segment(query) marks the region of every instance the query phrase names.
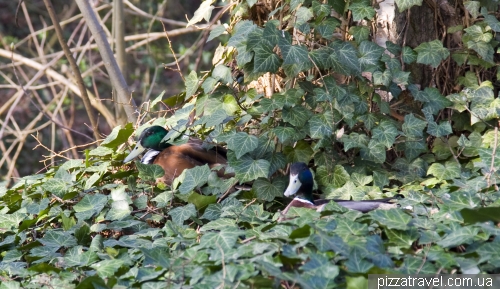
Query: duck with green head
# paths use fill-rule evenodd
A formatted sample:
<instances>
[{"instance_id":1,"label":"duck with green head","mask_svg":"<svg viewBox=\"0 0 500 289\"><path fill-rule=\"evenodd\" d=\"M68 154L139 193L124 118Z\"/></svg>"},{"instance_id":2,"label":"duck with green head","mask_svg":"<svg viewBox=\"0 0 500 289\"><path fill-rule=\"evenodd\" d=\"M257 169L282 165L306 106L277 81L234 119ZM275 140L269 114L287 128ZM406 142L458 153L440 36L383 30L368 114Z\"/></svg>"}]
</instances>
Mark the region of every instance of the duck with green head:
<instances>
[{"instance_id":1,"label":"duck with green head","mask_svg":"<svg viewBox=\"0 0 500 289\"><path fill-rule=\"evenodd\" d=\"M173 180L181 174L184 170L207 164L211 168L221 165L227 164L226 150L217 146L207 150L203 145L203 141L196 139L190 139L187 143L180 145L173 145L163 141L163 138L169 133L166 129L160 126L151 126L142 131L135 147L125 159L124 164L135 158L145 151L146 152L140 161L145 164L156 164L161 166L165 172L164 176L159 180L171 186ZM221 169L216 172L221 177L231 177L231 174L225 174L224 170Z\"/></svg>"},{"instance_id":2,"label":"duck with green head","mask_svg":"<svg viewBox=\"0 0 500 289\"><path fill-rule=\"evenodd\" d=\"M333 201L346 208L359 211L365 213L385 205L389 207L396 207L392 202L396 197L372 200L362 200L358 201L344 200L320 199L316 200L313 199L313 188L314 182L312 173L306 164L301 162L291 164L290 173L289 184L284 194L286 197L290 197L296 194L297 195L286 208L283 212L285 215L290 207L302 207L315 209L321 211L327 203Z\"/></svg>"}]
</instances>

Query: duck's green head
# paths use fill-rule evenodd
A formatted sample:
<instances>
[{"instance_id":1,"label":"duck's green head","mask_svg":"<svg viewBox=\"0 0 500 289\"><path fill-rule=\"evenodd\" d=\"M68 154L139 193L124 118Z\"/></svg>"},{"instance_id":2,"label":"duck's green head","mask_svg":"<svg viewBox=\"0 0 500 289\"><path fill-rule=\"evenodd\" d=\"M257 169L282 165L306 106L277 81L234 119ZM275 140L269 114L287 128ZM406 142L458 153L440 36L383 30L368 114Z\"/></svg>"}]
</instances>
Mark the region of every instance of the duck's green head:
<instances>
[{"instance_id":1,"label":"duck's green head","mask_svg":"<svg viewBox=\"0 0 500 289\"><path fill-rule=\"evenodd\" d=\"M143 131L139 137L138 141L135 147L125 159L124 162L125 163L130 161L142 153L144 150L149 149L157 151L161 151L170 145L162 141L167 134L169 132L164 128L160 126L152 126L143 130Z\"/></svg>"},{"instance_id":2,"label":"duck's green head","mask_svg":"<svg viewBox=\"0 0 500 289\"><path fill-rule=\"evenodd\" d=\"M295 194L302 194L304 199L309 200L307 201L313 202L312 196L312 192L314 183L313 176L311 172L305 163L300 162L296 163L293 163L290 168L290 175L289 184L284 194L285 196L289 197Z\"/></svg>"}]
</instances>

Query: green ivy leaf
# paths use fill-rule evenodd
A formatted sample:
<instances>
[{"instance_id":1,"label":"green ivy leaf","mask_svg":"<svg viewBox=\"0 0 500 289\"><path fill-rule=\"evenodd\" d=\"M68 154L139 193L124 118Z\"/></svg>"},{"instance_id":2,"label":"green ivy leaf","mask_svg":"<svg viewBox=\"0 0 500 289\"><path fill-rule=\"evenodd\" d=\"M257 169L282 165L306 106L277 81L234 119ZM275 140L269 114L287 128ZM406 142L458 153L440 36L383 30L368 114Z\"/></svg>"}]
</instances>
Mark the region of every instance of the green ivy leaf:
<instances>
[{"instance_id":1,"label":"green ivy leaf","mask_svg":"<svg viewBox=\"0 0 500 289\"><path fill-rule=\"evenodd\" d=\"M163 177L165 173L163 169L160 165L152 164L143 164L139 161L135 162L137 168L139 172L139 178L140 178L146 181L154 181L158 178Z\"/></svg>"},{"instance_id":2,"label":"green ivy leaf","mask_svg":"<svg viewBox=\"0 0 500 289\"><path fill-rule=\"evenodd\" d=\"M214 204L217 200L217 196L213 195L211 196L207 196L201 195L195 192L194 192L188 196L188 202L194 204L197 210L200 210L206 207L211 204Z\"/></svg>"},{"instance_id":3,"label":"green ivy leaf","mask_svg":"<svg viewBox=\"0 0 500 289\"><path fill-rule=\"evenodd\" d=\"M410 47L406 46L402 48L402 58L405 63L410 64L416 61L417 61L418 54L412 49Z\"/></svg>"},{"instance_id":4,"label":"green ivy leaf","mask_svg":"<svg viewBox=\"0 0 500 289\"><path fill-rule=\"evenodd\" d=\"M306 122L311 118L312 114L312 112L308 109L302 106L296 106L292 108L285 107L283 110L283 120L299 128L305 125Z\"/></svg>"},{"instance_id":5,"label":"green ivy leaf","mask_svg":"<svg viewBox=\"0 0 500 289\"><path fill-rule=\"evenodd\" d=\"M450 123L446 121L441 122L439 125L435 122L431 120L428 124L427 132L432 135L436 137L443 137L453 133Z\"/></svg>"},{"instance_id":6,"label":"green ivy leaf","mask_svg":"<svg viewBox=\"0 0 500 289\"><path fill-rule=\"evenodd\" d=\"M467 244L471 244L477 236L479 229L471 226L462 227L455 230L448 234L441 240L436 243L445 248L456 247L460 245Z\"/></svg>"},{"instance_id":7,"label":"green ivy leaf","mask_svg":"<svg viewBox=\"0 0 500 289\"><path fill-rule=\"evenodd\" d=\"M229 84L233 83L233 79L232 75L231 70L230 68L222 64L220 65L215 66L212 72L212 77L220 81L225 84Z\"/></svg>"},{"instance_id":8,"label":"green ivy leaf","mask_svg":"<svg viewBox=\"0 0 500 289\"><path fill-rule=\"evenodd\" d=\"M251 152L258 147L258 139L256 136L250 135L244 132L240 132L229 135L226 139L228 149L234 151L237 159L249 152Z\"/></svg>"},{"instance_id":9,"label":"green ivy leaf","mask_svg":"<svg viewBox=\"0 0 500 289\"><path fill-rule=\"evenodd\" d=\"M226 229L219 232L209 232L205 234L201 237L200 243L203 247L207 247L216 249L221 250L224 252L231 250L236 243L238 236L242 233L237 229Z\"/></svg>"},{"instance_id":10,"label":"green ivy leaf","mask_svg":"<svg viewBox=\"0 0 500 289\"><path fill-rule=\"evenodd\" d=\"M493 148L478 148L478 152L482 162L482 166L489 169L493 159L493 169L496 171L500 169L500 150L498 147L495 151L495 153L493 156Z\"/></svg>"},{"instance_id":11,"label":"green ivy leaf","mask_svg":"<svg viewBox=\"0 0 500 289\"><path fill-rule=\"evenodd\" d=\"M197 166L193 168L189 169L183 171L184 178L182 179L182 183L179 187L179 192L182 194L187 194L197 187L200 187L206 183L207 183L209 175L210 175L211 171L207 164L201 166Z\"/></svg>"},{"instance_id":12,"label":"green ivy leaf","mask_svg":"<svg viewBox=\"0 0 500 289\"><path fill-rule=\"evenodd\" d=\"M108 197L104 195L98 194L92 195L86 194L77 204L72 207L76 213L76 217L81 220L86 220L97 214L102 211L102 210L107 203Z\"/></svg>"},{"instance_id":13,"label":"green ivy leaf","mask_svg":"<svg viewBox=\"0 0 500 289\"><path fill-rule=\"evenodd\" d=\"M351 26L349 29L349 34L350 34L354 37L356 42L359 43L369 40L370 34L370 29L364 26Z\"/></svg>"},{"instance_id":14,"label":"green ivy leaf","mask_svg":"<svg viewBox=\"0 0 500 289\"><path fill-rule=\"evenodd\" d=\"M312 156L314 152L308 143L302 140L300 140L296 143L295 147L287 146L283 149L283 153L284 153L286 157L288 162L292 163L293 162L303 162L308 163Z\"/></svg>"},{"instance_id":15,"label":"green ivy leaf","mask_svg":"<svg viewBox=\"0 0 500 289\"><path fill-rule=\"evenodd\" d=\"M200 7L196 10L193 16L189 21L187 25L187 27L188 27L197 23L205 19L205 21L209 22L211 17L212 11L215 7L211 4L215 1L211 0L206 0L201 3Z\"/></svg>"},{"instance_id":16,"label":"green ivy leaf","mask_svg":"<svg viewBox=\"0 0 500 289\"><path fill-rule=\"evenodd\" d=\"M381 57L384 51L384 48L371 41L364 41L360 43L359 47L359 51L361 56L359 59L361 66L365 69L369 67L376 66L379 64L380 57Z\"/></svg>"},{"instance_id":17,"label":"green ivy leaf","mask_svg":"<svg viewBox=\"0 0 500 289\"><path fill-rule=\"evenodd\" d=\"M108 260L104 260L97 263L91 265L90 267L94 268L95 269L97 274L102 278L106 278L114 276L116 272L124 263L124 261L119 259L110 259Z\"/></svg>"},{"instance_id":18,"label":"green ivy leaf","mask_svg":"<svg viewBox=\"0 0 500 289\"><path fill-rule=\"evenodd\" d=\"M418 54L417 59L417 63L425 64L430 65L434 68L438 67L442 60L445 60L450 54L449 50L443 47L442 43L438 40L434 40L429 42L424 42L414 49Z\"/></svg>"},{"instance_id":19,"label":"green ivy leaf","mask_svg":"<svg viewBox=\"0 0 500 289\"><path fill-rule=\"evenodd\" d=\"M230 166L234 169L237 178L242 182L247 182L256 179L260 177L267 178L269 173L270 163L266 160L261 159L255 160L249 156L245 155L238 159L237 159L232 151L228 152L228 157Z\"/></svg>"},{"instance_id":20,"label":"green ivy leaf","mask_svg":"<svg viewBox=\"0 0 500 289\"><path fill-rule=\"evenodd\" d=\"M386 148L384 144L380 142L373 139L367 144L369 145L365 148L361 148L361 157L364 159L373 161L377 163L384 163L386 159Z\"/></svg>"},{"instance_id":21,"label":"green ivy leaf","mask_svg":"<svg viewBox=\"0 0 500 289\"><path fill-rule=\"evenodd\" d=\"M352 12L354 22L355 21L360 21L364 19L370 20L374 17L375 13L375 11L372 6L366 4L361 2L355 2L349 6L349 8Z\"/></svg>"},{"instance_id":22,"label":"green ivy leaf","mask_svg":"<svg viewBox=\"0 0 500 289\"><path fill-rule=\"evenodd\" d=\"M225 25L221 24L222 25L217 25L211 30L208 38L207 41L208 42L216 38L225 33L226 33L226 29Z\"/></svg>"},{"instance_id":23,"label":"green ivy leaf","mask_svg":"<svg viewBox=\"0 0 500 289\"><path fill-rule=\"evenodd\" d=\"M474 19L478 17L480 15L479 10L481 5L479 1L464 1L464 6L467 10L473 17Z\"/></svg>"},{"instance_id":24,"label":"green ivy leaf","mask_svg":"<svg viewBox=\"0 0 500 289\"><path fill-rule=\"evenodd\" d=\"M185 99L188 99L196 93L199 84L197 75L195 71L191 71L187 78L186 79L185 83L186 87L186 94Z\"/></svg>"},{"instance_id":25,"label":"green ivy leaf","mask_svg":"<svg viewBox=\"0 0 500 289\"><path fill-rule=\"evenodd\" d=\"M278 56L273 51L273 47L265 43L263 43L254 49L255 55L253 73L263 72L267 72L276 73L279 68L281 64L281 61Z\"/></svg>"},{"instance_id":26,"label":"green ivy leaf","mask_svg":"<svg viewBox=\"0 0 500 289\"><path fill-rule=\"evenodd\" d=\"M402 129L406 136L410 137L417 138L423 137L423 131L427 125L427 122L416 117L412 114L409 114L405 116L404 120L404 124L402 125Z\"/></svg>"},{"instance_id":27,"label":"green ivy leaf","mask_svg":"<svg viewBox=\"0 0 500 289\"><path fill-rule=\"evenodd\" d=\"M156 207L161 208L163 208L169 205L173 197L173 192L169 191L170 192L163 192L159 194L155 197L151 199L152 201L156 202Z\"/></svg>"},{"instance_id":28,"label":"green ivy leaf","mask_svg":"<svg viewBox=\"0 0 500 289\"><path fill-rule=\"evenodd\" d=\"M59 179L53 178L55 179L50 179L45 182L42 186L43 189L55 195L60 198L61 198L68 192L67 190L69 186L67 185L69 185L66 181Z\"/></svg>"},{"instance_id":29,"label":"green ivy leaf","mask_svg":"<svg viewBox=\"0 0 500 289\"><path fill-rule=\"evenodd\" d=\"M68 232L65 232L53 230L47 230L43 238L37 240L45 246L49 247L58 248L62 247L69 248L77 245L77 242L75 237Z\"/></svg>"},{"instance_id":30,"label":"green ivy leaf","mask_svg":"<svg viewBox=\"0 0 500 289\"><path fill-rule=\"evenodd\" d=\"M316 114L310 118L308 122L309 126L310 136L313 138L320 138L327 137L332 135L334 121L333 117L333 113L330 111L325 111L321 114Z\"/></svg>"},{"instance_id":31,"label":"green ivy leaf","mask_svg":"<svg viewBox=\"0 0 500 289\"><path fill-rule=\"evenodd\" d=\"M389 149L394 143L396 138L399 134L399 133L393 123L389 121L382 121L376 128L372 130L373 138L375 140L385 145L385 147Z\"/></svg>"},{"instance_id":32,"label":"green ivy leaf","mask_svg":"<svg viewBox=\"0 0 500 289\"><path fill-rule=\"evenodd\" d=\"M378 209L380 210L375 210L369 213L371 217L382 225L390 229L407 230L409 222L413 219L409 216L400 209L392 209L386 210Z\"/></svg>"},{"instance_id":33,"label":"green ivy leaf","mask_svg":"<svg viewBox=\"0 0 500 289\"><path fill-rule=\"evenodd\" d=\"M279 185L280 186L276 186L276 184L272 183L267 179L261 178L259 178L253 183L252 188L256 193L258 198L262 200L267 201L269 202L274 200L275 197L279 197L283 195L283 190L284 192L285 188L282 183L278 183Z\"/></svg>"},{"instance_id":34,"label":"green ivy leaf","mask_svg":"<svg viewBox=\"0 0 500 289\"><path fill-rule=\"evenodd\" d=\"M178 207L177 207L169 211L168 214L172 217L172 221L176 224L181 225L187 220L191 217L196 216L196 209L194 204L191 203L184 206Z\"/></svg>"},{"instance_id":35,"label":"green ivy leaf","mask_svg":"<svg viewBox=\"0 0 500 289\"><path fill-rule=\"evenodd\" d=\"M455 161L453 160L454 161L449 161L444 164L436 163L431 164L427 172L427 175L433 175L439 179L444 180L449 180L460 177L461 169L460 165Z\"/></svg>"},{"instance_id":36,"label":"green ivy leaf","mask_svg":"<svg viewBox=\"0 0 500 289\"><path fill-rule=\"evenodd\" d=\"M115 127L112 131L101 144L103 146L110 148L115 148L124 143L125 143L132 134L134 131L132 124L133 123L127 123L123 128L120 126Z\"/></svg>"},{"instance_id":37,"label":"green ivy leaf","mask_svg":"<svg viewBox=\"0 0 500 289\"><path fill-rule=\"evenodd\" d=\"M398 9L400 13L414 6L421 6L422 4L422 0L395 0L396 3L398 7Z\"/></svg>"},{"instance_id":38,"label":"green ivy leaf","mask_svg":"<svg viewBox=\"0 0 500 289\"><path fill-rule=\"evenodd\" d=\"M389 86L390 83L392 79L392 73L389 71L391 70L386 70L383 72L377 71L373 73L373 81L375 85L380 85Z\"/></svg>"},{"instance_id":39,"label":"green ivy leaf","mask_svg":"<svg viewBox=\"0 0 500 289\"><path fill-rule=\"evenodd\" d=\"M316 30L321 36L322 37L326 39L332 39L334 33L336 28L342 23L337 19L333 17L327 17L326 19L322 21L322 23L316 26Z\"/></svg>"}]
</instances>

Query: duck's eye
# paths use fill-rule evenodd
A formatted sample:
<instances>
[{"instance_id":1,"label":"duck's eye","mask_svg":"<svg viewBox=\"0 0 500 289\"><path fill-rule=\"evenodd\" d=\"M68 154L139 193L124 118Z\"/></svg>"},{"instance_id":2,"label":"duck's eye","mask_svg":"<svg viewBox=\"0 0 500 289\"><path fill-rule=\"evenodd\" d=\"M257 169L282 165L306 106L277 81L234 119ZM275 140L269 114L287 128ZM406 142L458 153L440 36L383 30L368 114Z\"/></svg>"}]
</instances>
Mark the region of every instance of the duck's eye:
<instances>
[{"instance_id":1,"label":"duck's eye","mask_svg":"<svg viewBox=\"0 0 500 289\"><path fill-rule=\"evenodd\" d=\"M297 183L297 180L294 180L294 183Z\"/></svg>"}]
</instances>

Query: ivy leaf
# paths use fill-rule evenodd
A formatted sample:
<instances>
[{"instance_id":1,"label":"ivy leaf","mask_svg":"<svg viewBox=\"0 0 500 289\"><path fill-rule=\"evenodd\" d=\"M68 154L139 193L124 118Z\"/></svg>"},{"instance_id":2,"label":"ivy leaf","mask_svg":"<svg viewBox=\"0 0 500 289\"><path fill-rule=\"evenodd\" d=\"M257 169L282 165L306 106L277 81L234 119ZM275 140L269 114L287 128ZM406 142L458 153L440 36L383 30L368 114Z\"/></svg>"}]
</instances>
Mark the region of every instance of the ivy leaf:
<instances>
[{"instance_id":1,"label":"ivy leaf","mask_svg":"<svg viewBox=\"0 0 500 289\"><path fill-rule=\"evenodd\" d=\"M75 237L68 232L57 231L53 230L47 230L43 238L37 240L45 246L49 247L58 248L62 247L69 248L77 245L77 241Z\"/></svg>"},{"instance_id":2,"label":"ivy leaf","mask_svg":"<svg viewBox=\"0 0 500 289\"><path fill-rule=\"evenodd\" d=\"M212 72L212 77L220 81L225 84L229 84L233 83L233 79L232 75L231 70L230 68L222 64L220 65L215 66Z\"/></svg>"},{"instance_id":3,"label":"ivy leaf","mask_svg":"<svg viewBox=\"0 0 500 289\"><path fill-rule=\"evenodd\" d=\"M226 29L225 25L221 24L222 25L217 25L211 30L208 38L207 41L208 42L212 40L225 33L226 33Z\"/></svg>"},{"instance_id":4,"label":"ivy leaf","mask_svg":"<svg viewBox=\"0 0 500 289\"><path fill-rule=\"evenodd\" d=\"M231 135L227 137L227 148L235 152L236 158L239 158L245 154L254 150L258 147L258 139L255 135L250 135L244 132L239 132Z\"/></svg>"},{"instance_id":5,"label":"ivy leaf","mask_svg":"<svg viewBox=\"0 0 500 289\"><path fill-rule=\"evenodd\" d=\"M349 29L349 34L350 34L354 37L356 42L359 43L369 40L370 34L370 29L364 26L351 26Z\"/></svg>"},{"instance_id":6,"label":"ivy leaf","mask_svg":"<svg viewBox=\"0 0 500 289\"><path fill-rule=\"evenodd\" d=\"M159 194L155 197L151 199L152 201L156 202L156 207L161 208L163 208L169 205L173 197L173 192L169 191L170 192L163 192Z\"/></svg>"},{"instance_id":7,"label":"ivy leaf","mask_svg":"<svg viewBox=\"0 0 500 289\"><path fill-rule=\"evenodd\" d=\"M447 48L443 47L442 43L438 40L434 40L429 42L424 42L414 49L418 54L417 59L417 63L425 64L430 65L434 68L438 67L442 60L444 60L448 57L450 53Z\"/></svg>"},{"instance_id":8,"label":"ivy leaf","mask_svg":"<svg viewBox=\"0 0 500 289\"><path fill-rule=\"evenodd\" d=\"M383 72L377 71L373 73L373 81L375 85L380 85L389 86L390 83L392 79L392 73L388 69Z\"/></svg>"},{"instance_id":9,"label":"ivy leaf","mask_svg":"<svg viewBox=\"0 0 500 289\"><path fill-rule=\"evenodd\" d=\"M191 71L187 78L186 79L185 83L186 87L186 94L185 99L188 99L195 94L198 88L198 84L199 84L197 75L195 71ZM208 2L210 1L205 1Z\"/></svg>"},{"instance_id":10,"label":"ivy leaf","mask_svg":"<svg viewBox=\"0 0 500 289\"><path fill-rule=\"evenodd\" d=\"M444 108L451 106L453 103L442 95L441 94L438 89L429 87L428 87L423 91L426 95L426 99L429 101L423 106L429 110L432 114L436 114Z\"/></svg>"},{"instance_id":11,"label":"ivy leaf","mask_svg":"<svg viewBox=\"0 0 500 289\"><path fill-rule=\"evenodd\" d=\"M388 121L382 121L376 128L372 130L373 138L373 139L378 141L386 146L386 148L389 148L394 144L395 140L399 133L398 133L397 129L392 122Z\"/></svg>"},{"instance_id":12,"label":"ivy leaf","mask_svg":"<svg viewBox=\"0 0 500 289\"><path fill-rule=\"evenodd\" d=\"M252 190L256 192L258 198L264 201L269 201L267 202L273 201L275 197L279 197L283 195L283 191L285 190L285 186L281 183L280 184L279 182L277 187L276 184L272 183L267 179L262 178L258 178L253 184L252 186Z\"/></svg>"},{"instance_id":13,"label":"ivy leaf","mask_svg":"<svg viewBox=\"0 0 500 289\"><path fill-rule=\"evenodd\" d=\"M333 170L333 172L329 172L329 169L324 166L319 166L316 172L317 178L319 184L325 187L330 186L334 188L339 188L341 187L350 180L350 176L343 166L339 165L336 165Z\"/></svg>"},{"instance_id":14,"label":"ivy leaf","mask_svg":"<svg viewBox=\"0 0 500 289\"><path fill-rule=\"evenodd\" d=\"M211 204L215 203L217 199L216 195L208 196L201 195L195 192L193 192L193 193L189 195L188 202L194 204L197 210L200 210L206 207Z\"/></svg>"},{"instance_id":15,"label":"ivy leaf","mask_svg":"<svg viewBox=\"0 0 500 289\"><path fill-rule=\"evenodd\" d=\"M316 30L321 36L322 37L326 39L332 39L335 30L341 23L339 20L333 17L327 17L326 19L322 21L322 23L316 26Z\"/></svg>"},{"instance_id":16,"label":"ivy leaf","mask_svg":"<svg viewBox=\"0 0 500 289\"><path fill-rule=\"evenodd\" d=\"M299 140L295 146L296 147L286 146L283 150L288 162L303 162L308 163L312 156L314 152L309 144L303 140Z\"/></svg>"},{"instance_id":17,"label":"ivy leaf","mask_svg":"<svg viewBox=\"0 0 500 289\"><path fill-rule=\"evenodd\" d=\"M283 120L299 128L305 125L305 123L309 120L312 115L312 112L308 109L302 106L296 106L292 108L285 107L283 110Z\"/></svg>"},{"instance_id":18,"label":"ivy leaf","mask_svg":"<svg viewBox=\"0 0 500 289\"><path fill-rule=\"evenodd\" d=\"M124 261L119 259L107 259L109 260L104 260L97 263L91 265L90 267L91 267L96 270L97 274L102 278L106 278L109 277L114 276L115 272L124 264Z\"/></svg>"},{"instance_id":19,"label":"ivy leaf","mask_svg":"<svg viewBox=\"0 0 500 289\"><path fill-rule=\"evenodd\" d=\"M206 247L213 248L218 250L222 250L223 252L227 252L232 249L236 242L238 237L241 232L237 229L226 229L219 232L209 232L205 234L201 237L200 244L201 246Z\"/></svg>"},{"instance_id":20,"label":"ivy leaf","mask_svg":"<svg viewBox=\"0 0 500 289\"><path fill-rule=\"evenodd\" d=\"M385 49L381 47L375 43L371 41L364 41L360 43L359 47L359 51L361 56L359 59L361 66L365 69L368 67L379 65L378 64L381 56Z\"/></svg>"},{"instance_id":21,"label":"ivy leaf","mask_svg":"<svg viewBox=\"0 0 500 289\"><path fill-rule=\"evenodd\" d=\"M453 231L447 235L441 240L436 243L444 248L454 247L465 244L471 244L479 233L479 229L471 226L463 227L457 229Z\"/></svg>"},{"instance_id":22,"label":"ivy leaf","mask_svg":"<svg viewBox=\"0 0 500 289\"><path fill-rule=\"evenodd\" d=\"M160 165L152 164L143 164L139 161L135 162L137 168L139 172L139 178L140 178L146 181L154 181L158 178L163 177L165 173L163 169Z\"/></svg>"},{"instance_id":23,"label":"ivy leaf","mask_svg":"<svg viewBox=\"0 0 500 289\"><path fill-rule=\"evenodd\" d=\"M114 128L112 131L101 144L103 146L110 148L115 148L124 143L125 143L132 134L134 131L132 124L133 123L128 123L122 128L120 125Z\"/></svg>"},{"instance_id":24,"label":"ivy leaf","mask_svg":"<svg viewBox=\"0 0 500 289\"><path fill-rule=\"evenodd\" d=\"M422 4L422 0L395 0L396 3L398 7L398 9L400 13L414 6L421 6Z\"/></svg>"},{"instance_id":25,"label":"ivy leaf","mask_svg":"<svg viewBox=\"0 0 500 289\"><path fill-rule=\"evenodd\" d=\"M254 49L255 55L253 73L263 72L267 72L276 73L279 68L281 64L281 60L273 51L273 47L265 43L261 44Z\"/></svg>"},{"instance_id":26,"label":"ivy leaf","mask_svg":"<svg viewBox=\"0 0 500 289\"><path fill-rule=\"evenodd\" d=\"M43 184L42 187L44 190L49 192L55 195L60 198L62 198L67 192L68 187L69 187L67 182L63 180L54 178L50 179Z\"/></svg>"},{"instance_id":27,"label":"ivy leaf","mask_svg":"<svg viewBox=\"0 0 500 289\"><path fill-rule=\"evenodd\" d=\"M412 160L417 157L422 153L426 152L428 149L427 144L422 140L418 141L414 140L409 140L407 139L404 144L404 150L406 158L410 160Z\"/></svg>"},{"instance_id":28,"label":"ivy leaf","mask_svg":"<svg viewBox=\"0 0 500 289\"><path fill-rule=\"evenodd\" d=\"M407 46L406 46L402 48L402 58L405 63L410 64L416 61L418 56L418 55L414 50Z\"/></svg>"},{"instance_id":29,"label":"ivy leaf","mask_svg":"<svg viewBox=\"0 0 500 289\"><path fill-rule=\"evenodd\" d=\"M364 19L370 20L374 17L375 13L375 11L372 6L359 2L357 2L350 5L349 8L352 12L354 22L355 21L360 21Z\"/></svg>"},{"instance_id":30,"label":"ivy leaf","mask_svg":"<svg viewBox=\"0 0 500 289\"><path fill-rule=\"evenodd\" d=\"M443 137L453 133L450 123L446 121L441 122L439 125L435 122L433 121L429 121L427 131L430 134L436 137Z\"/></svg>"},{"instance_id":31,"label":"ivy leaf","mask_svg":"<svg viewBox=\"0 0 500 289\"><path fill-rule=\"evenodd\" d=\"M211 172L211 171L207 164L201 166L197 166L193 168L189 169L183 171L184 178L182 179L182 183L179 187L179 192L182 194L187 194L197 187L200 187L206 183Z\"/></svg>"},{"instance_id":32,"label":"ivy leaf","mask_svg":"<svg viewBox=\"0 0 500 289\"><path fill-rule=\"evenodd\" d=\"M433 175L439 179L444 180L449 180L460 177L461 169L460 165L455 161L453 160L454 161L449 161L444 164L444 165L440 163L432 163L427 172L427 175Z\"/></svg>"},{"instance_id":33,"label":"ivy leaf","mask_svg":"<svg viewBox=\"0 0 500 289\"><path fill-rule=\"evenodd\" d=\"M270 163L266 160L261 159L257 160L252 159L249 155L244 155L240 158L236 159L235 155L229 150L228 157L230 166L235 170L236 176L242 183L254 180L260 177L267 178L269 173Z\"/></svg>"},{"instance_id":34,"label":"ivy leaf","mask_svg":"<svg viewBox=\"0 0 500 289\"><path fill-rule=\"evenodd\" d=\"M488 168L489 171L489 169L493 159L493 164L494 168L492 168L496 171L500 169L500 150L498 147L495 151L495 153L493 156L493 148L478 148L478 152L484 167Z\"/></svg>"},{"instance_id":35,"label":"ivy leaf","mask_svg":"<svg viewBox=\"0 0 500 289\"><path fill-rule=\"evenodd\" d=\"M470 13L473 18L477 18L480 15L479 10L481 5L479 1L464 1L464 6L469 13Z\"/></svg>"},{"instance_id":36,"label":"ivy leaf","mask_svg":"<svg viewBox=\"0 0 500 289\"><path fill-rule=\"evenodd\" d=\"M394 209L384 210L375 210L370 213L371 217L382 225L390 229L407 230L408 225L412 218L400 209Z\"/></svg>"},{"instance_id":37,"label":"ivy leaf","mask_svg":"<svg viewBox=\"0 0 500 289\"><path fill-rule=\"evenodd\" d=\"M204 213L201 218L203 219L212 220L216 220L220 218L222 211L222 205L218 203L214 204L209 204L207 208L205 209Z\"/></svg>"},{"instance_id":38,"label":"ivy leaf","mask_svg":"<svg viewBox=\"0 0 500 289\"><path fill-rule=\"evenodd\" d=\"M288 127L278 126L279 127L275 127L272 131L278 138L280 142L280 143L284 144L290 141L294 141L304 137L300 137L296 138L297 134L298 133L296 129L292 127Z\"/></svg>"},{"instance_id":39,"label":"ivy leaf","mask_svg":"<svg viewBox=\"0 0 500 289\"><path fill-rule=\"evenodd\" d=\"M484 22L488 24L491 28L492 30L496 32L500 32L500 22L494 15L490 15L486 13L482 13L484 17ZM476 2L474 1L467 1L470 2Z\"/></svg>"},{"instance_id":40,"label":"ivy leaf","mask_svg":"<svg viewBox=\"0 0 500 289\"><path fill-rule=\"evenodd\" d=\"M73 208L76 213L76 217L81 220L85 220L90 218L94 215L102 211L102 210L107 203L108 197L104 195L98 194L92 195L86 194Z\"/></svg>"},{"instance_id":41,"label":"ivy leaf","mask_svg":"<svg viewBox=\"0 0 500 289\"><path fill-rule=\"evenodd\" d=\"M191 217L196 216L196 209L194 204L191 203L184 206L178 207L171 210L167 213L172 217L172 221L176 224L181 225L187 220Z\"/></svg>"},{"instance_id":42,"label":"ivy leaf","mask_svg":"<svg viewBox=\"0 0 500 289\"><path fill-rule=\"evenodd\" d=\"M361 67L358 59L357 52L353 45L347 42L336 41L329 45L334 51L329 56L328 61L332 64L332 68L340 73L344 74L347 73L347 75L352 74L356 75L361 73Z\"/></svg>"},{"instance_id":43,"label":"ivy leaf","mask_svg":"<svg viewBox=\"0 0 500 289\"><path fill-rule=\"evenodd\" d=\"M377 163L384 163L386 159L386 149L384 144L380 142L373 139L367 144L369 145L365 148L361 148L361 157L364 159L373 161Z\"/></svg>"},{"instance_id":44,"label":"ivy leaf","mask_svg":"<svg viewBox=\"0 0 500 289\"><path fill-rule=\"evenodd\" d=\"M212 11L215 7L211 5L214 1L215 0L205 0L195 12L194 15L189 21L186 27L188 27L197 23L204 19L208 22L210 19L212 12Z\"/></svg>"},{"instance_id":45,"label":"ivy leaf","mask_svg":"<svg viewBox=\"0 0 500 289\"><path fill-rule=\"evenodd\" d=\"M308 122L309 126L310 136L313 138L321 138L330 136L332 134L334 121L332 111L326 111L321 114L317 114L310 118Z\"/></svg>"},{"instance_id":46,"label":"ivy leaf","mask_svg":"<svg viewBox=\"0 0 500 289\"><path fill-rule=\"evenodd\" d=\"M404 120L404 124L402 125L402 129L406 136L410 137L417 138L423 137L423 131L427 125L427 122L418 118L416 118L413 114L409 114L405 116Z\"/></svg>"},{"instance_id":47,"label":"ivy leaf","mask_svg":"<svg viewBox=\"0 0 500 289\"><path fill-rule=\"evenodd\" d=\"M309 61L307 48L304 46L296 45L292 45L286 42L280 41L279 46L281 50L283 57L283 64L295 64L306 63L311 62Z\"/></svg>"},{"instance_id":48,"label":"ivy leaf","mask_svg":"<svg viewBox=\"0 0 500 289\"><path fill-rule=\"evenodd\" d=\"M489 43L488 43L481 41L477 42L471 41L467 41L467 46L478 53L484 61L492 63L494 62L493 55L494 57L494 50L493 46Z\"/></svg>"}]
</instances>

